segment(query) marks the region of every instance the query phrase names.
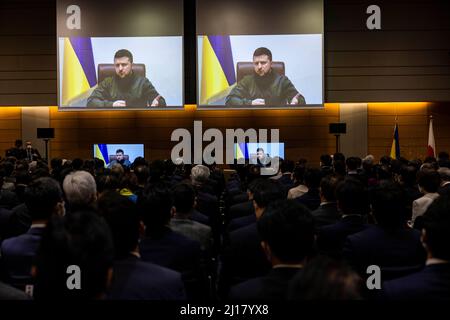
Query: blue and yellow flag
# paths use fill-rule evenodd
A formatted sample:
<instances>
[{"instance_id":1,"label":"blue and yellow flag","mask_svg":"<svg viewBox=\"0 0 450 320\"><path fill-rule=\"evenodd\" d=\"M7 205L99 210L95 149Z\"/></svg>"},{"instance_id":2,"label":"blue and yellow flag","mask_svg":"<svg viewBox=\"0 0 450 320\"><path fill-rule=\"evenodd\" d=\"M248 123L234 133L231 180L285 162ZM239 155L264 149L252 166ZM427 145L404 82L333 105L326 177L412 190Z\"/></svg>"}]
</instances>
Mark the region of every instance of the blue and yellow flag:
<instances>
[{"instance_id":1,"label":"blue and yellow flag","mask_svg":"<svg viewBox=\"0 0 450 320\"><path fill-rule=\"evenodd\" d=\"M230 86L236 83L236 78L231 47L230 36L222 36L204 36L203 39L202 62L202 76L200 96L200 104L206 104L209 98L226 89Z\"/></svg>"},{"instance_id":2,"label":"blue and yellow flag","mask_svg":"<svg viewBox=\"0 0 450 320\"><path fill-rule=\"evenodd\" d=\"M400 157L400 148L399 141L398 124L396 123L394 128L394 132L392 146L391 145L390 157L393 159L399 159Z\"/></svg>"},{"instance_id":3,"label":"blue and yellow flag","mask_svg":"<svg viewBox=\"0 0 450 320\"><path fill-rule=\"evenodd\" d=\"M104 161L106 166L107 165L109 164L109 157L108 153L107 144L96 144L95 147L95 157L100 159Z\"/></svg>"},{"instance_id":4,"label":"blue and yellow flag","mask_svg":"<svg viewBox=\"0 0 450 320\"><path fill-rule=\"evenodd\" d=\"M93 87L97 84L97 80L94 61L91 39L89 38L75 37L73 38L64 38L64 45L62 93L62 105L67 105L70 100Z\"/></svg>"}]
</instances>

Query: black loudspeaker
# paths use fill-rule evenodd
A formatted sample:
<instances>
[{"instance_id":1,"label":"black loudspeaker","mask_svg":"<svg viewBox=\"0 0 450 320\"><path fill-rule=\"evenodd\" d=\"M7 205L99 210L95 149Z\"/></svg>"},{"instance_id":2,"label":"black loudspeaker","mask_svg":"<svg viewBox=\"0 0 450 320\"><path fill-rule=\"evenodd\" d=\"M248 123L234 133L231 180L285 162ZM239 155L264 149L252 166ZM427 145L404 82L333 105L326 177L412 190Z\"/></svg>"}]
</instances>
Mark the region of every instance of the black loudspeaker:
<instances>
[{"instance_id":1,"label":"black loudspeaker","mask_svg":"<svg viewBox=\"0 0 450 320\"><path fill-rule=\"evenodd\" d=\"M329 126L329 133L332 134L345 134L346 132L346 123L330 123Z\"/></svg>"},{"instance_id":2,"label":"black loudspeaker","mask_svg":"<svg viewBox=\"0 0 450 320\"><path fill-rule=\"evenodd\" d=\"M54 128L37 128L37 138L40 139L50 139L54 138Z\"/></svg>"}]
</instances>

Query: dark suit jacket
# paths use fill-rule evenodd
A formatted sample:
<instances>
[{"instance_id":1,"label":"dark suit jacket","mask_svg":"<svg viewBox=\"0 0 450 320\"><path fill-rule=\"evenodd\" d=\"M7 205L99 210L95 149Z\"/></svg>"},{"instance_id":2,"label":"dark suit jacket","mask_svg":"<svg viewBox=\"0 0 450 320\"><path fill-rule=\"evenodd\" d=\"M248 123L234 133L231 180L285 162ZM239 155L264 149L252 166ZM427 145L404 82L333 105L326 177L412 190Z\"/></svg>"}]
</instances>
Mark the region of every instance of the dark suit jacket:
<instances>
[{"instance_id":1,"label":"dark suit jacket","mask_svg":"<svg viewBox=\"0 0 450 320\"><path fill-rule=\"evenodd\" d=\"M331 203L326 203L322 205L321 205L315 210L312 213L315 223L315 227L318 228L327 225L333 224L337 222L338 222L341 217L341 215L339 211L338 212L337 203L335 202L329 202Z\"/></svg>"},{"instance_id":2,"label":"dark suit jacket","mask_svg":"<svg viewBox=\"0 0 450 320\"><path fill-rule=\"evenodd\" d=\"M340 258L342 254L342 250L346 239L349 235L359 232L367 228L369 226L365 223L365 219L359 215L348 215L345 217L340 219L337 223L319 228L317 232L317 246L320 252L335 258Z\"/></svg>"},{"instance_id":3,"label":"dark suit jacket","mask_svg":"<svg viewBox=\"0 0 450 320\"><path fill-rule=\"evenodd\" d=\"M291 178L291 173L285 173L287 174L283 174L278 180L278 181L281 185L287 197L287 194L290 189L294 187L294 183Z\"/></svg>"},{"instance_id":4,"label":"dark suit jacket","mask_svg":"<svg viewBox=\"0 0 450 320\"><path fill-rule=\"evenodd\" d=\"M398 267L419 266L425 264L426 254L420 240L420 232L414 229L404 228L389 232L379 226L372 226L360 232L348 236L345 242L343 253L343 257L361 274L365 274L366 270L369 265L378 265L381 269L386 268ZM382 279L387 279L383 275Z\"/></svg>"},{"instance_id":5,"label":"dark suit jacket","mask_svg":"<svg viewBox=\"0 0 450 320\"><path fill-rule=\"evenodd\" d=\"M45 228L41 227L33 227L26 233L19 236L10 238L3 241L1 246L2 262L6 277L11 284L26 284L31 282L31 269L34 257L37 253L40 242Z\"/></svg>"},{"instance_id":6,"label":"dark suit jacket","mask_svg":"<svg viewBox=\"0 0 450 320\"><path fill-rule=\"evenodd\" d=\"M208 225L209 227L210 223L209 218L205 215L194 209L193 209L190 215L190 219L194 221L196 221L205 225Z\"/></svg>"},{"instance_id":7,"label":"dark suit jacket","mask_svg":"<svg viewBox=\"0 0 450 320\"><path fill-rule=\"evenodd\" d=\"M247 216L254 214L254 207L253 202L254 201L251 200L235 204L230 207L229 212L229 219L231 220L242 217Z\"/></svg>"},{"instance_id":8,"label":"dark suit jacket","mask_svg":"<svg viewBox=\"0 0 450 320\"><path fill-rule=\"evenodd\" d=\"M252 278L265 275L270 270L271 266L265 256L260 244L256 223L252 223L252 224L234 231L230 235L230 244L226 247L222 256L221 285L221 293L226 294L230 285L232 285L246 280Z\"/></svg>"},{"instance_id":9,"label":"dark suit jacket","mask_svg":"<svg viewBox=\"0 0 450 320\"><path fill-rule=\"evenodd\" d=\"M20 204L12 209L12 214L10 215L6 225L4 229L4 234L2 235L6 238L17 236L26 233L29 229L32 223L32 220L27 207L25 204Z\"/></svg>"},{"instance_id":10,"label":"dark suit jacket","mask_svg":"<svg viewBox=\"0 0 450 320\"><path fill-rule=\"evenodd\" d=\"M229 297L230 300L261 301L286 301L288 290L289 281L299 272L301 272L299 268L291 268L282 267L278 268L272 268L268 274L262 277L249 280L232 287Z\"/></svg>"},{"instance_id":11,"label":"dark suit jacket","mask_svg":"<svg viewBox=\"0 0 450 320\"><path fill-rule=\"evenodd\" d=\"M308 192L297 198L294 199L311 210L316 210L320 205L320 197L319 190L317 189L309 189Z\"/></svg>"},{"instance_id":12,"label":"dark suit jacket","mask_svg":"<svg viewBox=\"0 0 450 320\"><path fill-rule=\"evenodd\" d=\"M189 273L197 269L201 255L200 247L200 243L190 239L178 233L174 232L168 228L165 228L164 232L156 237L147 237L141 240L140 245L140 253L143 261L147 261L184 273Z\"/></svg>"},{"instance_id":13,"label":"dark suit jacket","mask_svg":"<svg viewBox=\"0 0 450 320\"><path fill-rule=\"evenodd\" d=\"M397 279L389 281L383 283L382 288L382 295L385 299L392 300L450 300L450 263L444 264L437 264L426 266L422 271Z\"/></svg>"},{"instance_id":14,"label":"dark suit jacket","mask_svg":"<svg viewBox=\"0 0 450 320\"><path fill-rule=\"evenodd\" d=\"M253 223L256 223L256 218L255 214L251 214L253 215L250 215L234 219L231 221L228 227L228 232L231 232L236 230L247 226Z\"/></svg>"},{"instance_id":15,"label":"dark suit jacket","mask_svg":"<svg viewBox=\"0 0 450 320\"><path fill-rule=\"evenodd\" d=\"M180 273L151 263L141 261L138 257L131 255L127 258L114 263L112 284L108 294L108 299L133 300L182 300L186 299L184 288Z\"/></svg>"}]
</instances>

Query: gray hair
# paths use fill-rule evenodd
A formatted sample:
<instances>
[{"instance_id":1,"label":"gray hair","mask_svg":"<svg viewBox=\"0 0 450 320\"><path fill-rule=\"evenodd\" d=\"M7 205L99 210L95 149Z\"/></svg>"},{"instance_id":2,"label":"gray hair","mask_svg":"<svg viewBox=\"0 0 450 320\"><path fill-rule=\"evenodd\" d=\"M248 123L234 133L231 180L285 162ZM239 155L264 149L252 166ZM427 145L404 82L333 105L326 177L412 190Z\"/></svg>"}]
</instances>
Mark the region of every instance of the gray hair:
<instances>
[{"instance_id":1,"label":"gray hair","mask_svg":"<svg viewBox=\"0 0 450 320\"><path fill-rule=\"evenodd\" d=\"M203 165L195 165L191 170L191 180L193 184L201 184L207 181L210 175L210 171L209 168Z\"/></svg>"},{"instance_id":2,"label":"gray hair","mask_svg":"<svg viewBox=\"0 0 450 320\"><path fill-rule=\"evenodd\" d=\"M96 199L97 193L96 183L94 178L89 172L83 171L76 171L66 176L63 183L63 189L67 200L70 205L76 205L80 206L92 204Z\"/></svg>"}]
</instances>

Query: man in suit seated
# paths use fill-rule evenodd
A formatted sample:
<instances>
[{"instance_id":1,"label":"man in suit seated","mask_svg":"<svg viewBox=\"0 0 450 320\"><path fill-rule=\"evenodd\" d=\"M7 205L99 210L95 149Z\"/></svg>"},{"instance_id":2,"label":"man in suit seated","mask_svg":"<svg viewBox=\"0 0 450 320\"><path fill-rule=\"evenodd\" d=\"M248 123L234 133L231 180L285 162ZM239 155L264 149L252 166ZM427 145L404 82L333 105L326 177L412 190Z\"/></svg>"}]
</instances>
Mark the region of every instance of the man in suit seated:
<instances>
[{"instance_id":1,"label":"man in suit seated","mask_svg":"<svg viewBox=\"0 0 450 320\"><path fill-rule=\"evenodd\" d=\"M33 273L35 277L34 298L38 300L58 301L63 300L85 300L104 299L109 285L111 283L114 251L111 233L106 222L93 211L75 211L63 217L52 217L42 238L40 249L33 268ZM72 273L68 273L68 266L76 266L80 269L72 269ZM74 275L79 275L79 283L75 279ZM74 287L67 285L71 283ZM76 288L78 283L80 287Z\"/></svg>"},{"instance_id":2,"label":"man in suit seated","mask_svg":"<svg viewBox=\"0 0 450 320\"><path fill-rule=\"evenodd\" d=\"M395 270L404 269L411 266L411 270L420 269L425 262L425 252L420 240L420 231L406 227L406 198L404 193L400 186L392 182L384 181L373 191L372 198L372 212L375 218L377 225L368 228L358 233L348 236L344 246L343 253L344 258L349 262L360 275L366 275L366 268L371 265L376 265L380 267L382 271L382 279L398 277Z\"/></svg>"},{"instance_id":3,"label":"man in suit seated","mask_svg":"<svg viewBox=\"0 0 450 320\"><path fill-rule=\"evenodd\" d=\"M206 291L199 284L204 284L203 279L204 268L200 243L170 229L170 222L173 203L173 196L168 186L162 182L154 185L149 185L145 190L142 201L139 208L142 219L145 226L145 235L140 242L140 253L143 261L151 262L180 272L185 286L188 298L195 298Z\"/></svg>"},{"instance_id":4,"label":"man in suit seated","mask_svg":"<svg viewBox=\"0 0 450 320\"><path fill-rule=\"evenodd\" d=\"M241 80L237 84L231 91L227 97L225 103L227 106L258 105L300 105L305 104L305 99L297 90L292 83L286 76L276 73L272 68L272 54L270 50L264 47L260 47L255 50L253 56L254 73L246 76Z\"/></svg>"},{"instance_id":5,"label":"man in suit seated","mask_svg":"<svg viewBox=\"0 0 450 320\"><path fill-rule=\"evenodd\" d=\"M64 203L61 189L57 181L50 178L39 178L31 183L26 189L25 194L25 204L32 219L32 224L29 230L24 234L6 239L2 242L1 249L1 260L8 282L23 289L27 285L32 283L31 274L32 261L37 253L42 236L47 222L52 215L64 215Z\"/></svg>"},{"instance_id":6,"label":"man in suit seated","mask_svg":"<svg viewBox=\"0 0 450 320\"><path fill-rule=\"evenodd\" d=\"M300 203L308 207L311 211L317 209L320 205L321 200L320 199L320 194L319 190L321 178L321 174L319 169L311 168L306 171L304 179L305 179L305 183L308 189L306 193L295 199Z\"/></svg>"},{"instance_id":7,"label":"man in suit seated","mask_svg":"<svg viewBox=\"0 0 450 320\"><path fill-rule=\"evenodd\" d=\"M257 230L257 221L262 217L267 206L271 203L278 200L284 199L284 195L281 186L276 180L262 180L256 187L253 201L255 210L255 214L253 218L255 221L240 228L230 233L228 243L227 243L222 257L221 288L221 294L226 294L230 284L234 284L251 278L263 275L270 269L270 265L266 258L260 245L260 241Z\"/></svg>"},{"instance_id":8,"label":"man in suit seated","mask_svg":"<svg viewBox=\"0 0 450 320\"><path fill-rule=\"evenodd\" d=\"M164 98L159 94L148 79L133 73L132 67L133 61L133 56L131 52L125 49L121 49L114 54L114 65L116 74L112 77L108 77L102 81L87 100L87 107L150 107L162 107L166 105Z\"/></svg>"},{"instance_id":9,"label":"man in suit seated","mask_svg":"<svg viewBox=\"0 0 450 320\"><path fill-rule=\"evenodd\" d=\"M340 180L337 176L328 175L321 179L320 186L320 196L321 202L319 208L318 208L312 212L315 222L315 227L318 228L327 225L334 224L342 217L338 210L337 205L335 193L337 185Z\"/></svg>"},{"instance_id":10,"label":"man in suit seated","mask_svg":"<svg viewBox=\"0 0 450 320\"><path fill-rule=\"evenodd\" d=\"M174 205L172 209L172 218L170 221L170 227L172 230L181 234L200 243L203 251L208 252L211 248L212 236L210 227L192 219L192 213L197 210L194 209L195 199L195 191L193 187L185 183L180 183L173 188Z\"/></svg>"},{"instance_id":11,"label":"man in suit seated","mask_svg":"<svg viewBox=\"0 0 450 320\"><path fill-rule=\"evenodd\" d=\"M422 192L423 196L413 201L412 210L412 222L413 224L418 217L422 216L427 209L435 199L439 198L439 193L437 193L439 187L441 182L439 173L432 169L423 168L425 169L421 169L417 175L417 178L419 186L419 190Z\"/></svg>"},{"instance_id":12,"label":"man in suit seated","mask_svg":"<svg viewBox=\"0 0 450 320\"><path fill-rule=\"evenodd\" d=\"M261 245L267 258L271 262L272 269L264 276L249 280L233 287L230 292L230 300L275 301L285 301L288 291L288 284L291 279L302 268L307 256L312 253L314 241L314 224L312 216L309 210L305 207L299 204L294 200L280 200L269 205L264 214L258 222L258 231L261 241Z\"/></svg>"},{"instance_id":13,"label":"man in suit seated","mask_svg":"<svg viewBox=\"0 0 450 320\"><path fill-rule=\"evenodd\" d=\"M386 299L393 300L450 300L450 200L448 196L442 196L434 201L430 206L424 216L423 222L424 226L421 239L427 252L426 266L422 271L397 279L382 283L382 294Z\"/></svg>"},{"instance_id":14,"label":"man in suit seated","mask_svg":"<svg viewBox=\"0 0 450 320\"><path fill-rule=\"evenodd\" d=\"M147 262L143 262L141 259L138 243L140 235L140 219L136 205L129 199L113 191L110 191L100 197L98 202L99 212L105 219L111 229L115 251L115 260L113 268L113 275L111 287L108 291L108 299L133 300L139 299L144 300L178 300L185 299L184 285L181 279L181 274L172 270Z\"/></svg>"},{"instance_id":15,"label":"man in suit seated","mask_svg":"<svg viewBox=\"0 0 450 320\"><path fill-rule=\"evenodd\" d=\"M342 249L347 236L361 231L367 228L366 219L368 208L368 194L366 189L360 181L353 178L346 178L339 183L336 189L336 193L338 208L342 212L342 216L338 222L319 228L317 232L317 244L319 251L332 257L339 258L342 256Z\"/></svg>"}]
</instances>

